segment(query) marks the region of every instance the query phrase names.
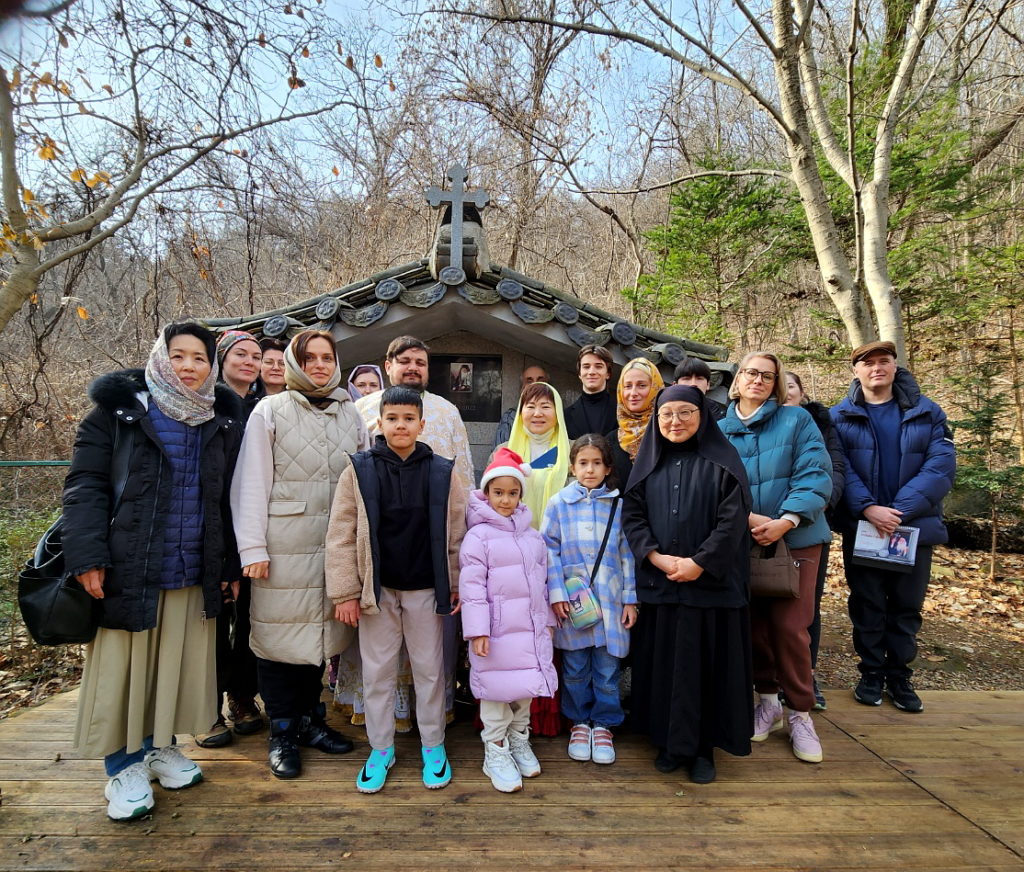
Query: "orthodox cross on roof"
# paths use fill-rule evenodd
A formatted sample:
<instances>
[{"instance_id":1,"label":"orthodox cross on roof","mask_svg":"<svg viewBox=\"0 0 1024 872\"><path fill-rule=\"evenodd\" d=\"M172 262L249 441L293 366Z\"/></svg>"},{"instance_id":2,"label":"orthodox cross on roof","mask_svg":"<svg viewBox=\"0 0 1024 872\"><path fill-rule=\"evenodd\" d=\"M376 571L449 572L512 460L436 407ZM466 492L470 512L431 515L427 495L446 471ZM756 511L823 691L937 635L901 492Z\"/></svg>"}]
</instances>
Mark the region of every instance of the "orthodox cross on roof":
<instances>
[{"instance_id":1,"label":"orthodox cross on roof","mask_svg":"<svg viewBox=\"0 0 1024 872\"><path fill-rule=\"evenodd\" d=\"M463 236L464 204L468 202L474 205L479 209L483 209L489 202L489 195L484 190L466 191L465 184L467 177L466 168L456 163L446 174L451 182L451 190L446 192L436 186L429 187L425 192L428 204L434 208L438 208L444 203L451 203L451 240L449 266L442 270L443 276L438 277L446 284L455 285L467 281L463 266Z\"/></svg>"}]
</instances>

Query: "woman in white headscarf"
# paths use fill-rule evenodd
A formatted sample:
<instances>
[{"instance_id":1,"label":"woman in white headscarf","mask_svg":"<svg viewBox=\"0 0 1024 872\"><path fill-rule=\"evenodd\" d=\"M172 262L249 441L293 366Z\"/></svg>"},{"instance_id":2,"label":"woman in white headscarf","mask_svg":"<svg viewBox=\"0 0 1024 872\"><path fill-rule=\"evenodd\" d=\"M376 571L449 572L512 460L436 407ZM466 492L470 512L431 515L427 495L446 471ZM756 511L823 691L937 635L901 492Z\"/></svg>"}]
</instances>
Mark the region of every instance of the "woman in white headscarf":
<instances>
[{"instance_id":1,"label":"woman in white headscarf","mask_svg":"<svg viewBox=\"0 0 1024 872\"><path fill-rule=\"evenodd\" d=\"M175 735L199 733L213 721L216 685L214 620L223 605L224 590L240 576L226 491L241 439L241 401L227 386L218 385L214 335L196 323L179 323L163 329L144 368L117 371L98 378L88 392L96 405L81 422L63 494L65 568L99 604L100 628L87 650L85 670L79 693L75 745L81 755L105 755L107 814L114 820L127 820L149 814L154 808L153 780L170 789L188 788L202 779L201 769L175 746Z\"/></svg>"},{"instance_id":2,"label":"woman in white headscarf","mask_svg":"<svg viewBox=\"0 0 1024 872\"><path fill-rule=\"evenodd\" d=\"M249 419L230 493L244 577L252 579L251 646L257 660L259 690L271 722L269 764L274 776L291 779L301 774L300 744L331 753L352 751L352 743L325 724L325 708L320 701L324 662L351 642L350 629L333 620L334 606L325 593L324 546L329 512L339 477L349 462L349 454L369 447L368 433L346 390L341 388L333 338L324 331L307 330L294 336L285 353L287 391L261 400Z\"/></svg>"}]
</instances>

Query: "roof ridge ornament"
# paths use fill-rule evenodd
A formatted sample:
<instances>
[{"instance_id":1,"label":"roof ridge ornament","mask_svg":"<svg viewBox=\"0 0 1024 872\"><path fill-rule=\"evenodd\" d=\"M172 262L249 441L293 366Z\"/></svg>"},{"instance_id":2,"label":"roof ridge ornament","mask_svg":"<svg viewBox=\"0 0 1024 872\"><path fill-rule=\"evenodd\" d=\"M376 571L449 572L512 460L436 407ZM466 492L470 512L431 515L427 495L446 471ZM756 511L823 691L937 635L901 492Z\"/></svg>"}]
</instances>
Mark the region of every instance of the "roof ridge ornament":
<instances>
[{"instance_id":1,"label":"roof ridge ornament","mask_svg":"<svg viewBox=\"0 0 1024 872\"><path fill-rule=\"evenodd\" d=\"M489 204L489 194L481 189L466 191L467 171L461 164L455 163L447 173L447 177L451 183L451 191L446 191L436 186L431 186L424 191L427 202L433 208L447 207L430 256L430 267L434 278L449 286L457 286L467 281L467 272L477 278L490 267L488 252L479 212ZM468 237L465 233L466 228L476 235ZM446 226L450 235L450 242L446 237Z\"/></svg>"}]
</instances>

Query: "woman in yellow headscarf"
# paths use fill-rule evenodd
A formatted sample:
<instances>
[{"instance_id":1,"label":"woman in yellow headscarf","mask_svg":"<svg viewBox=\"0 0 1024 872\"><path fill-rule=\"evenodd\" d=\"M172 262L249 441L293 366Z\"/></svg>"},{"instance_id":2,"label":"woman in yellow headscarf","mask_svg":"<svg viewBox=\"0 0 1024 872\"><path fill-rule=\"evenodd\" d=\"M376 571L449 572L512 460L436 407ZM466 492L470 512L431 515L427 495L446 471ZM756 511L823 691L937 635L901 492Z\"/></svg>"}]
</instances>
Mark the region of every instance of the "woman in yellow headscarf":
<instances>
[{"instance_id":1,"label":"woman in yellow headscarf","mask_svg":"<svg viewBox=\"0 0 1024 872\"><path fill-rule=\"evenodd\" d=\"M531 525L539 531L548 501L565 486L569 471L569 445L560 395L552 386L543 382L536 382L523 389L512 427L508 447L529 463L532 472L527 476L522 500L529 508L532 516ZM530 733L539 736L557 736L561 729L560 694L557 690L554 696L534 698L531 705ZM556 668L560 665L556 653Z\"/></svg>"},{"instance_id":2,"label":"woman in yellow headscarf","mask_svg":"<svg viewBox=\"0 0 1024 872\"><path fill-rule=\"evenodd\" d=\"M664 386L664 381L656 365L645 358L636 358L627 363L621 371L617 386L617 408L616 415L619 425L618 429L607 435L612 447L613 464L619 489L624 493L637 452L654 410L656 396Z\"/></svg>"},{"instance_id":3,"label":"woman in yellow headscarf","mask_svg":"<svg viewBox=\"0 0 1024 872\"><path fill-rule=\"evenodd\" d=\"M562 401L557 391L547 383L537 382L526 387L522 393L507 446L530 464L532 471L527 478L523 500L530 509L532 516L531 525L536 529L540 528L546 506L550 498L565 486L569 468L569 446L563 414Z\"/></svg>"}]
</instances>

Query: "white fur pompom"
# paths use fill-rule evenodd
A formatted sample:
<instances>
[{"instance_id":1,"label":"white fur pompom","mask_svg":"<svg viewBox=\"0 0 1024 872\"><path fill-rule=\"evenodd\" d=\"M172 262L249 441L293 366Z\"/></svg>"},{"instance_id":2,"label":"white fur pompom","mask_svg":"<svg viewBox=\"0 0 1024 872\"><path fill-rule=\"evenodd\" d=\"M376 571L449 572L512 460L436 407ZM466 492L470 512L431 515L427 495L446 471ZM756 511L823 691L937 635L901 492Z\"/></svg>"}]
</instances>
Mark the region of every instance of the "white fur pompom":
<instances>
[{"instance_id":1,"label":"white fur pompom","mask_svg":"<svg viewBox=\"0 0 1024 872\"><path fill-rule=\"evenodd\" d=\"M524 476L529 477L532 473L533 470L531 465L525 461L524 463L520 464L519 468Z\"/></svg>"}]
</instances>

